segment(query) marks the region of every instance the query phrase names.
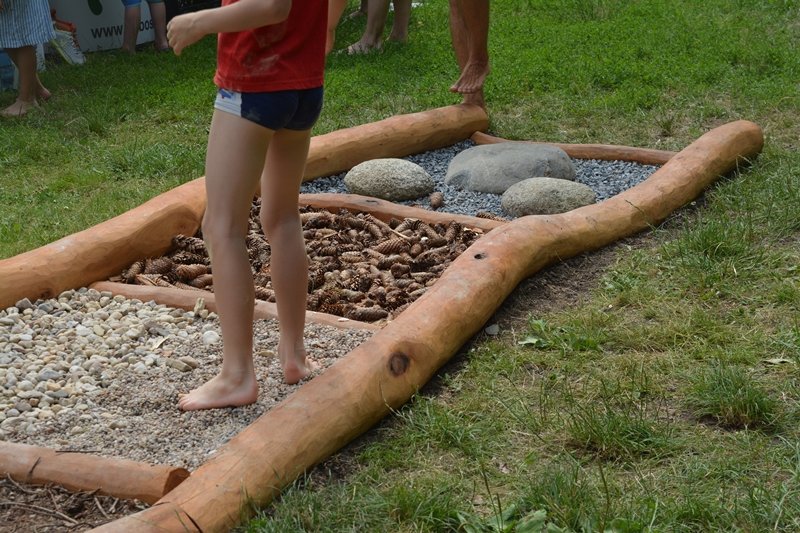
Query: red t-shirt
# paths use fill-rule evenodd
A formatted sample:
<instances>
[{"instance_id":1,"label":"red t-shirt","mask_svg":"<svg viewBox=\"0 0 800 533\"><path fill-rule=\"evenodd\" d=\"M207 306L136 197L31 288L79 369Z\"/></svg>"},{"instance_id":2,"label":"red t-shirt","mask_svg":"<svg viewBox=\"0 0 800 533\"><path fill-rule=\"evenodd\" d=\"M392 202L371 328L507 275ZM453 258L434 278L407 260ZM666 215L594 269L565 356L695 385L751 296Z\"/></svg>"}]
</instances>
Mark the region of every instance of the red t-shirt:
<instances>
[{"instance_id":1,"label":"red t-shirt","mask_svg":"<svg viewBox=\"0 0 800 533\"><path fill-rule=\"evenodd\" d=\"M315 88L323 85L327 26L327 2L323 0L293 0L288 18L281 23L235 33L222 33L218 34L217 68L213 82L219 87L239 92L268 92L284 90L297 90ZM222 0L223 7L239 0Z\"/></svg>"}]
</instances>

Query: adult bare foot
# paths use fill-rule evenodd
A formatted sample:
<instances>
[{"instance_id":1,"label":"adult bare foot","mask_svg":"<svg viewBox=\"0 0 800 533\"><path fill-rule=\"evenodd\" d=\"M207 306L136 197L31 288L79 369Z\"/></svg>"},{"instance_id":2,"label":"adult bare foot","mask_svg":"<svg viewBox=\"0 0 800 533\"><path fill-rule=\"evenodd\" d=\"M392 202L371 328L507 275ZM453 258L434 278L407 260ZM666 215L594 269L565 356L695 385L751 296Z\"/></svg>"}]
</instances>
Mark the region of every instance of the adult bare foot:
<instances>
[{"instance_id":1,"label":"adult bare foot","mask_svg":"<svg viewBox=\"0 0 800 533\"><path fill-rule=\"evenodd\" d=\"M401 43L406 43L408 39L408 34L407 32L403 33L396 33L393 31L389 36L387 40L390 41Z\"/></svg>"},{"instance_id":2,"label":"adult bare foot","mask_svg":"<svg viewBox=\"0 0 800 533\"><path fill-rule=\"evenodd\" d=\"M290 384L295 384L307 377L316 369L316 365L307 359L307 355L305 349L301 348L296 351L290 351L284 352L283 348L279 345L278 349L279 357L283 370L285 383Z\"/></svg>"},{"instance_id":3,"label":"adult bare foot","mask_svg":"<svg viewBox=\"0 0 800 533\"><path fill-rule=\"evenodd\" d=\"M380 50L381 46L380 41L373 42L363 39L351 45L347 48L347 52L349 55L364 54L374 51Z\"/></svg>"},{"instance_id":4,"label":"adult bare foot","mask_svg":"<svg viewBox=\"0 0 800 533\"><path fill-rule=\"evenodd\" d=\"M32 109L38 107L36 100L28 101L17 99L14 103L7 107L2 111L0 111L0 115L4 117L20 117L24 116Z\"/></svg>"},{"instance_id":5,"label":"adult bare foot","mask_svg":"<svg viewBox=\"0 0 800 533\"><path fill-rule=\"evenodd\" d=\"M489 67L488 63L468 63L465 67L457 81L450 87L450 91L465 94L474 93L482 89L486 78L489 73Z\"/></svg>"},{"instance_id":6,"label":"adult bare foot","mask_svg":"<svg viewBox=\"0 0 800 533\"><path fill-rule=\"evenodd\" d=\"M206 383L179 398L178 405L181 410L188 411L232 407L247 405L254 403L258 396L258 385L254 375L240 380L229 380L217 375Z\"/></svg>"}]
</instances>

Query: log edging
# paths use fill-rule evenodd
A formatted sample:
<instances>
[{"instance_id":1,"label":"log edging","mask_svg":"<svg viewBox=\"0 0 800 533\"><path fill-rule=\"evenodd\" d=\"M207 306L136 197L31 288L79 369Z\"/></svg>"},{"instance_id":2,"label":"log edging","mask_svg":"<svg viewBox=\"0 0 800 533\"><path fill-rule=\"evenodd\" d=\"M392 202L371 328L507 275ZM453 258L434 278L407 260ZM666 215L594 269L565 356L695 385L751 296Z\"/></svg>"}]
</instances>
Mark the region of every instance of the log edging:
<instances>
[{"instance_id":1,"label":"log edging","mask_svg":"<svg viewBox=\"0 0 800 533\"><path fill-rule=\"evenodd\" d=\"M714 181L759 154L764 144L761 128L749 121L738 121L713 129L675 155L648 179L611 199L559 215L522 217L499 227L480 239L454 261L435 285L395 320L246 428L155 506L100 527L95 531L184 531L190 523L200 532L227 531L244 517L245 501L263 506L304 471L329 456L407 400L486 322L519 282L549 264L600 247L658 224L674 211L692 200Z\"/></svg>"},{"instance_id":2,"label":"log edging","mask_svg":"<svg viewBox=\"0 0 800 533\"><path fill-rule=\"evenodd\" d=\"M301 194L299 200L300 205L308 206L325 209L344 208L353 211L368 213L386 222L393 218L415 218L427 223L442 223L457 222L466 227L483 231L489 231L507 222L484 218L436 211L399 204L376 198L352 194L332 193L316 193L314 194Z\"/></svg>"},{"instance_id":3,"label":"log edging","mask_svg":"<svg viewBox=\"0 0 800 533\"><path fill-rule=\"evenodd\" d=\"M213 292L202 290L191 290L176 288L127 284L104 281L92 283L89 287L99 291L108 291L115 295L119 295L143 301L155 301L156 303L186 310L193 310L199 297L203 299L205 308L216 313L215 296ZM375 324L344 318L334 315L312 311L306 311L306 322L325 325L342 329L379 330L383 326ZM260 300L256 300L254 307L254 318L259 319L277 318L277 308L275 303Z\"/></svg>"},{"instance_id":4,"label":"log edging","mask_svg":"<svg viewBox=\"0 0 800 533\"><path fill-rule=\"evenodd\" d=\"M663 165L678 152L616 145L592 144L569 144L534 141L512 141L481 132L477 132L470 137L477 145L494 144L505 142L522 142L532 144L546 144L561 148L571 157L579 159L616 160L634 162L649 165Z\"/></svg>"},{"instance_id":5,"label":"log edging","mask_svg":"<svg viewBox=\"0 0 800 533\"><path fill-rule=\"evenodd\" d=\"M189 477L191 472L183 468L164 465L155 465L124 459L104 457L86 453L63 450L57 450L36 446L0 441L0 475L7 475L19 482L37 485L57 484L71 491L97 491L105 495L130 500L139 500L152 505Z\"/></svg>"}]
</instances>

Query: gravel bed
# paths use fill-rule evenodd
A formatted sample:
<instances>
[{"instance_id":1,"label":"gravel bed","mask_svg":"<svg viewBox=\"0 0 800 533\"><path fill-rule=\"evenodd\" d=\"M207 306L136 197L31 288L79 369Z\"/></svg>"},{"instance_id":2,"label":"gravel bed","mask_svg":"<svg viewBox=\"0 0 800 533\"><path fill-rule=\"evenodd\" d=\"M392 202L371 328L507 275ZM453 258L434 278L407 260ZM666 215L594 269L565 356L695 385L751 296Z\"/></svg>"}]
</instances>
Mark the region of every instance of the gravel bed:
<instances>
[{"instance_id":1,"label":"gravel bed","mask_svg":"<svg viewBox=\"0 0 800 533\"><path fill-rule=\"evenodd\" d=\"M257 403L244 407L183 413L177 407L178 394L199 386L218 372L222 357L219 323L215 314L201 308L191 312L87 289L64 292L59 298L31 303L26 300L0 312L0 440L70 450L195 469L219 447L300 386L283 384L281 367L274 353L278 340L276 320L257 320L255 324L256 367L261 389ZM307 323L305 334L310 359L318 365L317 374L371 336L372 331L348 330Z\"/></svg>"},{"instance_id":2,"label":"gravel bed","mask_svg":"<svg viewBox=\"0 0 800 533\"><path fill-rule=\"evenodd\" d=\"M475 145L473 141L467 140L448 147L402 158L420 165L429 173L435 182L435 190L442 192L445 198L445 205L437 211L473 216L482 211L506 218L512 217L501 208L500 195L467 191L446 185L444 180L450 160L460 152ZM643 181L660 167L622 161L609 161L573 159L576 170L576 181L591 187L597 195L598 202L609 198ZM301 188L302 193L348 193L343 180L346 172L332 176L319 178L304 183ZM407 205L429 208L428 198L421 198L413 201L398 202Z\"/></svg>"}]
</instances>

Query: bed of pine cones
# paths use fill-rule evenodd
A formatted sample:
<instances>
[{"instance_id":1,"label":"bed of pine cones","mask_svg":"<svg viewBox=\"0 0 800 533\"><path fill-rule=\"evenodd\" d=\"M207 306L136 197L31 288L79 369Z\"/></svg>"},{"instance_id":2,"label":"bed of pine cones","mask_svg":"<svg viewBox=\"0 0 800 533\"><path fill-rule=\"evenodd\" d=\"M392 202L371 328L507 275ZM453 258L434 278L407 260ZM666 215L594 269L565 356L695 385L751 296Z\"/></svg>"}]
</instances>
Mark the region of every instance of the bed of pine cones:
<instances>
[{"instance_id":1,"label":"bed of pine cones","mask_svg":"<svg viewBox=\"0 0 800 533\"><path fill-rule=\"evenodd\" d=\"M302 206L300 210L309 261L308 309L366 322L376 322L396 317L434 283L449 264L481 235L480 230L467 229L457 222L431 225L416 219L392 220L386 223L369 214L356 213L343 209L334 212ZM173 249L164 256L135 262L111 281L188 289L213 291L213 277L204 241L199 235L195 236L176 235L173 239ZM251 207L247 245L255 284L256 298L275 302L270 275L270 246L263 234L258 217L261 202L257 197Z\"/></svg>"}]
</instances>

